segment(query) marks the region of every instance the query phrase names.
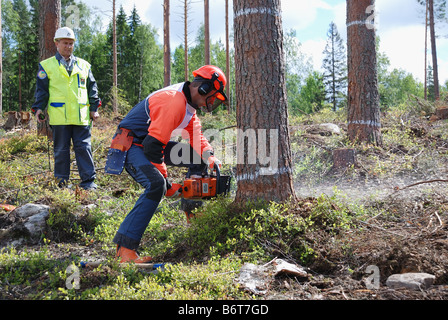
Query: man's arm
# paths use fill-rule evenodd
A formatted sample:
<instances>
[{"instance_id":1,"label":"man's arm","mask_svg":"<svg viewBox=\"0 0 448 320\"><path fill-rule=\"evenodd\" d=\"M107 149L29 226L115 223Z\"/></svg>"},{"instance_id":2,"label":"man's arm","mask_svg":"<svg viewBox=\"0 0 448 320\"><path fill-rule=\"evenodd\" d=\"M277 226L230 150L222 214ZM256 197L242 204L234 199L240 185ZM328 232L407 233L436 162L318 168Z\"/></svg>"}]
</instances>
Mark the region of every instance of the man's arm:
<instances>
[{"instance_id":1,"label":"man's arm","mask_svg":"<svg viewBox=\"0 0 448 320\"><path fill-rule=\"evenodd\" d=\"M96 80L95 79L91 70L89 70L89 73L87 81L87 87L89 99L90 108L90 112L97 112L98 108L102 105L102 101L99 97L99 93Z\"/></svg>"},{"instance_id":2,"label":"man's arm","mask_svg":"<svg viewBox=\"0 0 448 320\"><path fill-rule=\"evenodd\" d=\"M148 128L148 134L143 142L144 152L149 161L159 170L164 177L167 177L167 173L166 166L164 162L164 150L170 138L172 133L179 125L182 121L185 115L185 99L182 93L165 91L150 97L148 103L151 122Z\"/></svg>"},{"instance_id":3,"label":"man's arm","mask_svg":"<svg viewBox=\"0 0 448 320\"><path fill-rule=\"evenodd\" d=\"M39 69L37 75L36 87L35 96L35 101L31 108L31 110L35 115L38 110L45 110L48 104L49 94L49 81L48 76L41 64L39 64Z\"/></svg>"}]
</instances>

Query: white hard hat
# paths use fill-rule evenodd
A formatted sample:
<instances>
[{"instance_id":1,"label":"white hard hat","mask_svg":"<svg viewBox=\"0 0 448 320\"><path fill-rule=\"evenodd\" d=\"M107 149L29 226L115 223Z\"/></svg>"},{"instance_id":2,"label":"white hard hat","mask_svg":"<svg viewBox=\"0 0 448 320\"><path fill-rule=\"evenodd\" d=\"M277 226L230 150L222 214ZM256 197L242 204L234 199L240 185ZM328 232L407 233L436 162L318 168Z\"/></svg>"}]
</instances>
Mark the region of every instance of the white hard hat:
<instances>
[{"instance_id":1,"label":"white hard hat","mask_svg":"<svg viewBox=\"0 0 448 320\"><path fill-rule=\"evenodd\" d=\"M64 27L60 28L56 31L54 39L55 41L61 39L69 39L76 40L73 30L67 27Z\"/></svg>"}]
</instances>

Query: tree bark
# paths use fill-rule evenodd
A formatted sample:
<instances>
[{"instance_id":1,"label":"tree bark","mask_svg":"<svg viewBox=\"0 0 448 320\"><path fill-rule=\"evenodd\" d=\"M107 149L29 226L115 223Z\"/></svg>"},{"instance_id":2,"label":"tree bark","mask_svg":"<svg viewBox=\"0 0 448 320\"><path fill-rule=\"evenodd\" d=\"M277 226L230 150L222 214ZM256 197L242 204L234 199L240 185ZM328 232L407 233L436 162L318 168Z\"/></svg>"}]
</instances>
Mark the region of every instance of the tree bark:
<instances>
[{"instance_id":1,"label":"tree bark","mask_svg":"<svg viewBox=\"0 0 448 320\"><path fill-rule=\"evenodd\" d=\"M61 0L39 0L39 62L55 55L57 51L54 41L54 37L57 30L60 26L61 16ZM50 139L52 139L52 131L48 121L48 115L44 123L37 122L37 134L46 136Z\"/></svg>"},{"instance_id":2,"label":"tree bark","mask_svg":"<svg viewBox=\"0 0 448 320\"><path fill-rule=\"evenodd\" d=\"M118 112L118 83L117 56L117 42L116 21L116 0L113 0L113 16L112 20L113 30L112 29L113 35L113 45L112 43L113 51L113 79L112 96L113 94L112 101L112 108L114 113L117 114Z\"/></svg>"},{"instance_id":3,"label":"tree bark","mask_svg":"<svg viewBox=\"0 0 448 320\"><path fill-rule=\"evenodd\" d=\"M61 0L39 0L39 14L40 18L39 39L39 62L46 59L56 54L56 47L54 41L54 36L58 28L60 28L61 14Z\"/></svg>"},{"instance_id":4,"label":"tree bark","mask_svg":"<svg viewBox=\"0 0 448 320\"><path fill-rule=\"evenodd\" d=\"M425 6L425 58L424 78L424 99L427 100L427 89L428 85L427 80L428 76L427 65L427 55L428 51L427 48L428 42L427 44L428 34L428 26L429 0L424 0L426 1Z\"/></svg>"},{"instance_id":5,"label":"tree bark","mask_svg":"<svg viewBox=\"0 0 448 320\"><path fill-rule=\"evenodd\" d=\"M226 87L226 93L229 100L229 101L227 106L228 110L229 115L231 111L230 90L230 44L229 19L229 0L225 0L225 10L226 36L226 76L228 83Z\"/></svg>"},{"instance_id":6,"label":"tree bark","mask_svg":"<svg viewBox=\"0 0 448 320\"><path fill-rule=\"evenodd\" d=\"M434 96L436 101L440 99L439 81L438 70L437 51L435 31L434 5L434 0L429 0L428 8L429 10L429 21L430 29L431 43L432 57L433 67L434 89Z\"/></svg>"},{"instance_id":7,"label":"tree bark","mask_svg":"<svg viewBox=\"0 0 448 320\"><path fill-rule=\"evenodd\" d=\"M380 117L378 84L375 33L375 28L370 22L372 18L372 14L371 9L376 0L347 0L347 14L348 84L348 131L349 139L354 142L366 142L378 145L382 145Z\"/></svg>"},{"instance_id":8,"label":"tree bark","mask_svg":"<svg viewBox=\"0 0 448 320\"><path fill-rule=\"evenodd\" d=\"M292 177L292 166L288 119L285 73L285 67L280 0L235 0L233 4L234 12L235 49L235 65L238 139L237 144L237 186L236 203L243 203L249 200L285 201L295 196ZM268 160L266 150L270 151Z\"/></svg>"},{"instance_id":9,"label":"tree bark","mask_svg":"<svg viewBox=\"0 0 448 320\"><path fill-rule=\"evenodd\" d=\"M349 167L350 166L355 164L355 149L350 149L345 148L341 149L337 149L333 150L332 155L333 153L333 169L337 170L340 169L345 169Z\"/></svg>"},{"instance_id":10,"label":"tree bark","mask_svg":"<svg viewBox=\"0 0 448 320\"><path fill-rule=\"evenodd\" d=\"M2 47L2 22L1 15L2 17L1 1L0 4L0 119L2 119L3 115L2 96L3 96L2 91L2 80L3 66L3 62L2 58L3 54Z\"/></svg>"},{"instance_id":11,"label":"tree bark","mask_svg":"<svg viewBox=\"0 0 448 320\"><path fill-rule=\"evenodd\" d=\"M165 86L169 86L171 82L171 60L170 37L170 1L168 0L164 0L164 84Z\"/></svg>"},{"instance_id":12,"label":"tree bark","mask_svg":"<svg viewBox=\"0 0 448 320\"><path fill-rule=\"evenodd\" d=\"M209 0L204 0L204 46L205 54L204 52L205 58L205 65L209 65L210 63L210 34L209 13Z\"/></svg>"},{"instance_id":13,"label":"tree bark","mask_svg":"<svg viewBox=\"0 0 448 320\"><path fill-rule=\"evenodd\" d=\"M184 71L185 81L188 81L189 77L188 56L188 4L187 0L184 0Z\"/></svg>"}]
</instances>

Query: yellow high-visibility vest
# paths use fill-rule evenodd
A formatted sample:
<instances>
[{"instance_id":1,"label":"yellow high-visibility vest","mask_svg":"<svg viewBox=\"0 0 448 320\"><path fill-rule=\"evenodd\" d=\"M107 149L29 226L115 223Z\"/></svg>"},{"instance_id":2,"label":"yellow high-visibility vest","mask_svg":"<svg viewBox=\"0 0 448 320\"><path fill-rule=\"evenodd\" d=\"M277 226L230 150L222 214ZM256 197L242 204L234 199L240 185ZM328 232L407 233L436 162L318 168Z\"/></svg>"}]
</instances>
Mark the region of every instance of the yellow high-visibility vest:
<instances>
[{"instance_id":1,"label":"yellow high-visibility vest","mask_svg":"<svg viewBox=\"0 0 448 320\"><path fill-rule=\"evenodd\" d=\"M54 56L41 62L41 64L49 80L49 99L47 108L49 116L49 125L89 125L90 121L90 112L87 85L87 80L89 75L90 65L87 61L77 58L70 76L64 66Z\"/></svg>"}]
</instances>

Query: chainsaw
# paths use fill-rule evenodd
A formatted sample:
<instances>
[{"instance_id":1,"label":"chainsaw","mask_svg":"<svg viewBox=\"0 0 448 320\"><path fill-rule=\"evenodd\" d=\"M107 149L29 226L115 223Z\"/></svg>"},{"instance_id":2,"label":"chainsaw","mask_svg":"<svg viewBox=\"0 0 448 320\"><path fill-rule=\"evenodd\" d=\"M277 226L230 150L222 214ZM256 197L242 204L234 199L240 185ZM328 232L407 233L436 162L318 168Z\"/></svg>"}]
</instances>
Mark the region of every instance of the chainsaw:
<instances>
[{"instance_id":1,"label":"chainsaw","mask_svg":"<svg viewBox=\"0 0 448 320\"><path fill-rule=\"evenodd\" d=\"M182 184L175 183L171 184L171 188L167 189L166 195L167 197L176 198L178 197L193 200L207 200L216 197L221 194L226 195L230 190L231 177L226 175L221 175L220 169L218 165L215 165L211 173L206 173L201 176L192 176L184 180ZM215 174L212 174L214 170Z\"/></svg>"}]
</instances>

